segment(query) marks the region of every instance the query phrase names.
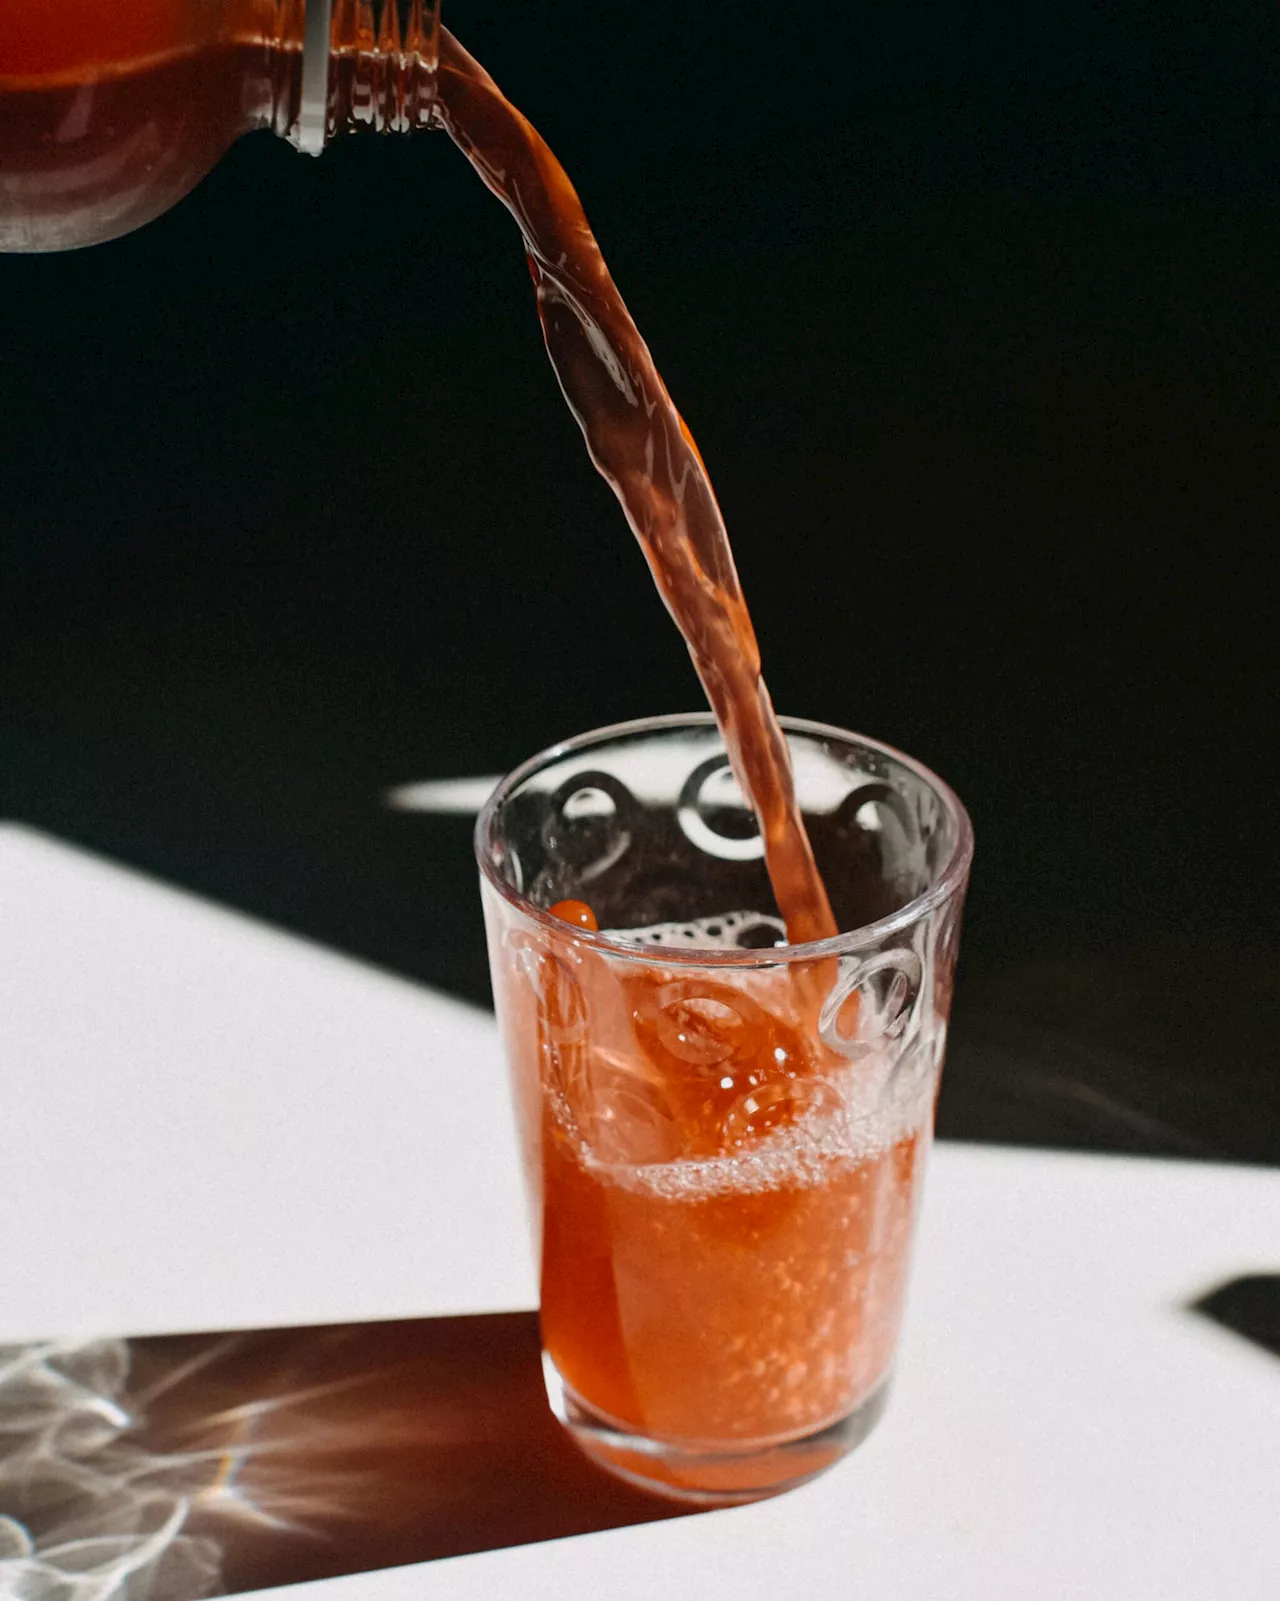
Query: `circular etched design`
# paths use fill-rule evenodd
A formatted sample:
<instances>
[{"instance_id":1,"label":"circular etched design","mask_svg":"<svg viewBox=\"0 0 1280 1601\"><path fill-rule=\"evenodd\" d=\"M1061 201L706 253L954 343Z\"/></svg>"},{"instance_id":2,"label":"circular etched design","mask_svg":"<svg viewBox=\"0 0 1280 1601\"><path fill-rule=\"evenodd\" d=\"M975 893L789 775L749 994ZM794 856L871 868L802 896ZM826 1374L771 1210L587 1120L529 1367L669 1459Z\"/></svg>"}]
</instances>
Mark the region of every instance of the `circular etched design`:
<instances>
[{"instance_id":1,"label":"circular etched design","mask_svg":"<svg viewBox=\"0 0 1280 1601\"><path fill-rule=\"evenodd\" d=\"M661 1090L650 1081L596 1059L587 1091L591 1108L580 1120L589 1148L596 1159L606 1164L639 1166L672 1161L681 1156L684 1144L678 1120Z\"/></svg>"},{"instance_id":2,"label":"circular etched design","mask_svg":"<svg viewBox=\"0 0 1280 1601\"><path fill-rule=\"evenodd\" d=\"M884 833L887 825L897 830L905 842L914 843L919 834L907 800L891 785L882 781L868 781L857 786L844 797L833 816L833 823L845 826L854 826L866 832Z\"/></svg>"},{"instance_id":3,"label":"circular etched design","mask_svg":"<svg viewBox=\"0 0 1280 1601\"><path fill-rule=\"evenodd\" d=\"M667 1053L681 1063L700 1069L720 1069L727 1063L757 1055L768 1046L771 1031L768 1016L749 996L726 986L717 986L700 979L668 983L643 1002L635 1018L643 1033L651 1034Z\"/></svg>"},{"instance_id":4,"label":"circular etched design","mask_svg":"<svg viewBox=\"0 0 1280 1601\"><path fill-rule=\"evenodd\" d=\"M844 1114L844 1102L838 1090L828 1082L816 1079L786 1079L767 1083L739 1097L722 1119L723 1142L728 1150L740 1149L781 1129L819 1120L832 1121Z\"/></svg>"},{"instance_id":5,"label":"circular etched design","mask_svg":"<svg viewBox=\"0 0 1280 1601\"><path fill-rule=\"evenodd\" d=\"M924 968L918 955L911 949L889 949L864 958L847 959L841 963L841 974L819 1013L819 1035L829 1047L853 1061L872 1053L883 1041L900 1038L910 1022L920 991ZM853 1002L857 1011L851 1028L842 1028L842 1016Z\"/></svg>"},{"instance_id":6,"label":"circular etched design","mask_svg":"<svg viewBox=\"0 0 1280 1601\"><path fill-rule=\"evenodd\" d=\"M582 1089L587 1063L587 1007L580 983L567 964L534 937L514 931L507 934L507 944L513 958L513 966L532 1002L540 1076L560 1121L577 1134L582 1100Z\"/></svg>"},{"instance_id":7,"label":"circular etched design","mask_svg":"<svg viewBox=\"0 0 1280 1601\"><path fill-rule=\"evenodd\" d=\"M627 786L610 773L593 770L576 774L561 785L550 798L541 831L542 842L552 864L570 869L579 883L589 882L614 865L631 846L637 803Z\"/></svg>"},{"instance_id":8,"label":"circular etched design","mask_svg":"<svg viewBox=\"0 0 1280 1601\"><path fill-rule=\"evenodd\" d=\"M879 878L907 899L921 892L929 882L926 847L920 819L908 798L890 783L874 780L861 783L846 796L832 816L829 827L847 842L848 847L864 858L868 850Z\"/></svg>"},{"instance_id":9,"label":"circular etched design","mask_svg":"<svg viewBox=\"0 0 1280 1601\"><path fill-rule=\"evenodd\" d=\"M527 936L517 936L513 943L516 966L530 985L539 1022L556 1042L578 1041L584 1037L586 1026L586 1004L579 981L563 960Z\"/></svg>"},{"instance_id":10,"label":"circular etched design","mask_svg":"<svg viewBox=\"0 0 1280 1601\"><path fill-rule=\"evenodd\" d=\"M704 853L726 861L752 861L764 857L764 844L753 815L732 772L728 756L721 754L709 758L696 766L682 787L676 806L677 822L688 841ZM734 832L726 832L724 825L732 822Z\"/></svg>"}]
</instances>

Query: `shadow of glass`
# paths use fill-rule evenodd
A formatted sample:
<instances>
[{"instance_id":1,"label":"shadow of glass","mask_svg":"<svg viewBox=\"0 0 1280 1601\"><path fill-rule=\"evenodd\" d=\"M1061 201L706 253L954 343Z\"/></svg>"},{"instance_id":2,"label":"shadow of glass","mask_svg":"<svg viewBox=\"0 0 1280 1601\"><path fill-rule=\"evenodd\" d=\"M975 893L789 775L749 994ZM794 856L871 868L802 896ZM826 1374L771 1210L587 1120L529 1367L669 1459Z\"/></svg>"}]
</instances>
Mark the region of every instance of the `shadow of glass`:
<instances>
[{"instance_id":1,"label":"shadow of glass","mask_svg":"<svg viewBox=\"0 0 1280 1601\"><path fill-rule=\"evenodd\" d=\"M605 1477L574 1449L549 1412L542 1386L537 1321L532 1312L290 1329L0 1348L0 1593L34 1601L110 1597L133 1601L184 1601L419 1562L646 1522L684 1511Z\"/></svg>"}]
</instances>

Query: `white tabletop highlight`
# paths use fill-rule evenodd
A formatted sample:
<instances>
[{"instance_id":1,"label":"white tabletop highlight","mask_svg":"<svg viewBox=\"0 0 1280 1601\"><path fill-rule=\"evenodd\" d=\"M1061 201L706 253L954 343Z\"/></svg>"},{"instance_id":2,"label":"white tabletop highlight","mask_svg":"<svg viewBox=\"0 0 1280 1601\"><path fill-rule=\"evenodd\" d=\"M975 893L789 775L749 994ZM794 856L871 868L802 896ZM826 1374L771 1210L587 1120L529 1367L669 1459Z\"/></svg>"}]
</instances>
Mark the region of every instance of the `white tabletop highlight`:
<instances>
[{"instance_id":1,"label":"white tabletop highlight","mask_svg":"<svg viewBox=\"0 0 1280 1601\"><path fill-rule=\"evenodd\" d=\"M0 1257L6 1264L0 1342L355 1321L529 1307L534 1301L519 1177L496 1031L487 1015L11 824L0 827L0 1059L3 1088ZM812 1486L753 1507L287 1588L291 1601L608 1597L980 1598L984 1601L1273 1601L1280 1592L1280 1361L1185 1310L1194 1298L1235 1275L1280 1271L1280 1172L945 1145L935 1150L896 1394L881 1428L852 1458Z\"/></svg>"}]
</instances>

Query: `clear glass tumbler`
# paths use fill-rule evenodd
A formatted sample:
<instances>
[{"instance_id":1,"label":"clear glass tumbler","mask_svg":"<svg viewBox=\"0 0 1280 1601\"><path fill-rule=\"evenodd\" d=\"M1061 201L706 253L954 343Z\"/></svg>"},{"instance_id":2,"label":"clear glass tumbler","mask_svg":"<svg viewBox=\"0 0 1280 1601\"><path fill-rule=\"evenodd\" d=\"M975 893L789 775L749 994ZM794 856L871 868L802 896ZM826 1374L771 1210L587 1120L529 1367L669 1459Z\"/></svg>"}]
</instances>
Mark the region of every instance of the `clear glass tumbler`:
<instances>
[{"instance_id":1,"label":"clear glass tumbler","mask_svg":"<svg viewBox=\"0 0 1280 1601\"><path fill-rule=\"evenodd\" d=\"M709 715L686 715L620 725L570 740L528 762L502 782L478 818L476 838L495 998L513 1083L540 1263L542 1344L550 1404L582 1448L614 1473L669 1495L707 1503L754 1499L800 1483L854 1448L882 1412L901 1318L909 1251L941 1065L973 833L954 792L917 762L876 742L818 724L784 719L801 807L842 933L821 943L787 946L763 863L762 845ZM549 911L567 899L589 905L600 932Z\"/></svg>"}]
</instances>

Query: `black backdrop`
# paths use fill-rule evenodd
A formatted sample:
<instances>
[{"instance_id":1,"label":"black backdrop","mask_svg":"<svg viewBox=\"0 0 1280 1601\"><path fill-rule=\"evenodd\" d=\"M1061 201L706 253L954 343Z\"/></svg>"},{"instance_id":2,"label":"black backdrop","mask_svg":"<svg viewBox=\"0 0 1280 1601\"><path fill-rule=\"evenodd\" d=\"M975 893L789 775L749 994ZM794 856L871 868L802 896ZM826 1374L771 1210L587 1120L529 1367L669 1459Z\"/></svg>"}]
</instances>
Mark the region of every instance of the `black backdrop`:
<instances>
[{"instance_id":1,"label":"black backdrop","mask_svg":"<svg viewBox=\"0 0 1280 1601\"><path fill-rule=\"evenodd\" d=\"M1265 595L1278 510L1280 163L1272 9L1062 6L1013 21L995 6L674 4L504 6L449 0L446 18L557 148L719 487L780 709L854 726L903 746L947 775L969 804L980 838L942 1123L951 1134L1280 1160L1280 945L1274 848L1275 618ZM136 236L66 257L0 258L0 676L0 811L393 969L481 1000L487 987L466 823L388 813L379 797L404 780L497 771L559 736L622 717L695 705L697 685L610 496L594 479L544 359L515 231L443 138L347 140L313 163L264 133L242 141L191 198Z\"/></svg>"}]
</instances>

